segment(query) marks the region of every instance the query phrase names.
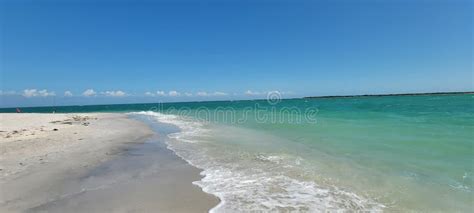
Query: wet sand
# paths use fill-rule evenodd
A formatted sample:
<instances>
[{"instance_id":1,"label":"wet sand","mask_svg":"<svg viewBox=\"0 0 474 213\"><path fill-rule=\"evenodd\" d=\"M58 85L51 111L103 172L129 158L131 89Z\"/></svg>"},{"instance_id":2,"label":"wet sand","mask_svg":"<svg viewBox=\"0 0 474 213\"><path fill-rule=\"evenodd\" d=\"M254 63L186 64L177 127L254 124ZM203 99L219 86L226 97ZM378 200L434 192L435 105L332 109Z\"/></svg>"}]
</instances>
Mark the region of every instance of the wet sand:
<instances>
[{"instance_id":1,"label":"wet sand","mask_svg":"<svg viewBox=\"0 0 474 213\"><path fill-rule=\"evenodd\" d=\"M219 203L217 198L204 192L192 182L200 179L199 170L191 166L167 149L161 136L144 123L121 114L1 114L0 155L0 212L202 212L206 212Z\"/></svg>"}]
</instances>

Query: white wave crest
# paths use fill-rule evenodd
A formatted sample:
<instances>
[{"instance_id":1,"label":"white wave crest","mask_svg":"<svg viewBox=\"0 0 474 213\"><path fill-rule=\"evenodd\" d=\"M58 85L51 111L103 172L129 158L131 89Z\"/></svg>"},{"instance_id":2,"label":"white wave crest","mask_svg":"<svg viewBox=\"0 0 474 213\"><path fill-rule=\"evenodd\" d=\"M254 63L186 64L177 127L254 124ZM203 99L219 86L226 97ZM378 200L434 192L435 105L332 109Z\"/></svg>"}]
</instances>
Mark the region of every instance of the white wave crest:
<instances>
[{"instance_id":1,"label":"white wave crest","mask_svg":"<svg viewBox=\"0 0 474 213\"><path fill-rule=\"evenodd\" d=\"M250 158L246 155L240 155L232 150L228 150L211 154L205 149L206 143L199 143L210 131L204 124L193 119L153 112L136 112L135 114L147 115L159 122L173 124L180 128L181 132L170 134L170 139L167 143L169 149L173 150L176 154L189 163L203 170L204 179L193 183L202 188L205 192L216 195L222 202L209 212L253 212L257 211L270 212L278 211L289 212L305 212L362 211L379 212L383 210L384 206L371 200L333 186L323 186L311 181L296 179L294 175L287 174L285 168L298 167L303 159L297 156L291 157L280 155L260 153Z\"/></svg>"}]
</instances>

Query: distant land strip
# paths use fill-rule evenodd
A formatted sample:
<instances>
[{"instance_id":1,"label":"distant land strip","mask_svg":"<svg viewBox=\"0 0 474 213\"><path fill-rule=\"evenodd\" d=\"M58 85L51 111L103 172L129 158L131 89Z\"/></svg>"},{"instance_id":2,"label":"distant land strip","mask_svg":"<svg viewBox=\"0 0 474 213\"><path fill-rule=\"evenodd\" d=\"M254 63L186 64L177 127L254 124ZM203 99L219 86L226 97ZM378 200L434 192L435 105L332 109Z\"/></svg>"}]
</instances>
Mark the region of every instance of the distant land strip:
<instances>
[{"instance_id":1,"label":"distant land strip","mask_svg":"<svg viewBox=\"0 0 474 213\"><path fill-rule=\"evenodd\" d=\"M327 98L343 98L362 97L375 97L394 96L417 96L436 95L453 95L470 94L474 94L474 91L470 91L468 92L443 92L423 93L410 93L390 94L375 94L355 95L344 95L336 96L338 95L326 96L313 96L303 97L306 99Z\"/></svg>"}]
</instances>

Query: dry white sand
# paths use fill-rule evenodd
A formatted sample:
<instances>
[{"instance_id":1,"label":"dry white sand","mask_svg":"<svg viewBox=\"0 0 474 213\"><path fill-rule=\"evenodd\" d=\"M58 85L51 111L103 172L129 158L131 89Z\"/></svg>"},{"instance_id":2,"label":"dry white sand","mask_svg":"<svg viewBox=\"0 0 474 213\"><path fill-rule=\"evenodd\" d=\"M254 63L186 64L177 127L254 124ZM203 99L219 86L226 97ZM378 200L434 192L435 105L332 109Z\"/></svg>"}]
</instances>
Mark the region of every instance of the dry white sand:
<instances>
[{"instance_id":1,"label":"dry white sand","mask_svg":"<svg viewBox=\"0 0 474 213\"><path fill-rule=\"evenodd\" d=\"M146 125L134 120L128 119L125 115L117 114L38 114L34 113L10 114L5 113L0 115L0 175L1 180L9 180L11 175L17 174L32 166L59 160L64 157L69 157L77 153L82 154L87 154L87 158L81 158L81 165L86 167L95 164L99 161L105 160L104 156L113 148L127 142L140 142L152 135L152 132Z\"/></svg>"},{"instance_id":2,"label":"dry white sand","mask_svg":"<svg viewBox=\"0 0 474 213\"><path fill-rule=\"evenodd\" d=\"M119 212L142 211L153 212L159 211L174 212L204 212L216 205L218 200L214 197L202 192L197 186L193 186L191 182L200 178L199 170L188 165L164 147L158 154L161 156L150 160L165 162L167 166L155 166L146 170L149 174L143 180L130 184L134 174L142 171L134 171L145 167L131 167L137 158L124 158L116 162L113 160L128 148L142 143L151 137L157 137L146 124L129 118L123 114L44 114L26 113L24 114L0 114L0 212L44 211L49 212L99 212L110 211ZM114 165L115 170L108 166L100 165ZM186 199L186 206L181 199ZM141 159L145 162L151 159ZM120 180L126 180L123 184Z\"/></svg>"}]
</instances>

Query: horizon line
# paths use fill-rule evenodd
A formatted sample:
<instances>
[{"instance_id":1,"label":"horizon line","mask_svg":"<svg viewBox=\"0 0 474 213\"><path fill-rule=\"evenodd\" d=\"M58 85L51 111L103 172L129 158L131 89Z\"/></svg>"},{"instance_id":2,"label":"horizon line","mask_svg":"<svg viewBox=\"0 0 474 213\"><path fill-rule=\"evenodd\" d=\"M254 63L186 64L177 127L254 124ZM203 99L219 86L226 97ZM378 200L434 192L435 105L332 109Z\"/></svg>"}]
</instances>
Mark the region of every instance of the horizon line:
<instances>
[{"instance_id":1,"label":"horizon line","mask_svg":"<svg viewBox=\"0 0 474 213\"><path fill-rule=\"evenodd\" d=\"M366 97L377 97L400 96L415 96L438 95L455 95L470 94L474 94L474 91L459 91L455 92L427 92L405 93L397 93L375 94L349 95L336 95L316 96L312 96L289 98L282 98L281 100L306 99L332 99L343 98ZM167 103L165 104L182 103L197 103L204 102L202 103L211 102L222 102L245 101L257 101L268 100L264 98L259 98L257 99L248 99L226 100L214 100L192 101L182 101L160 102L152 102L130 103L125 103L103 104L96 104L74 105L55 105L33 106L29 106L7 107L0 107L1 110L9 109L24 108L45 108L49 107L53 108L58 107L77 107L94 106L117 105L127 105L150 104L162 104Z\"/></svg>"}]
</instances>

